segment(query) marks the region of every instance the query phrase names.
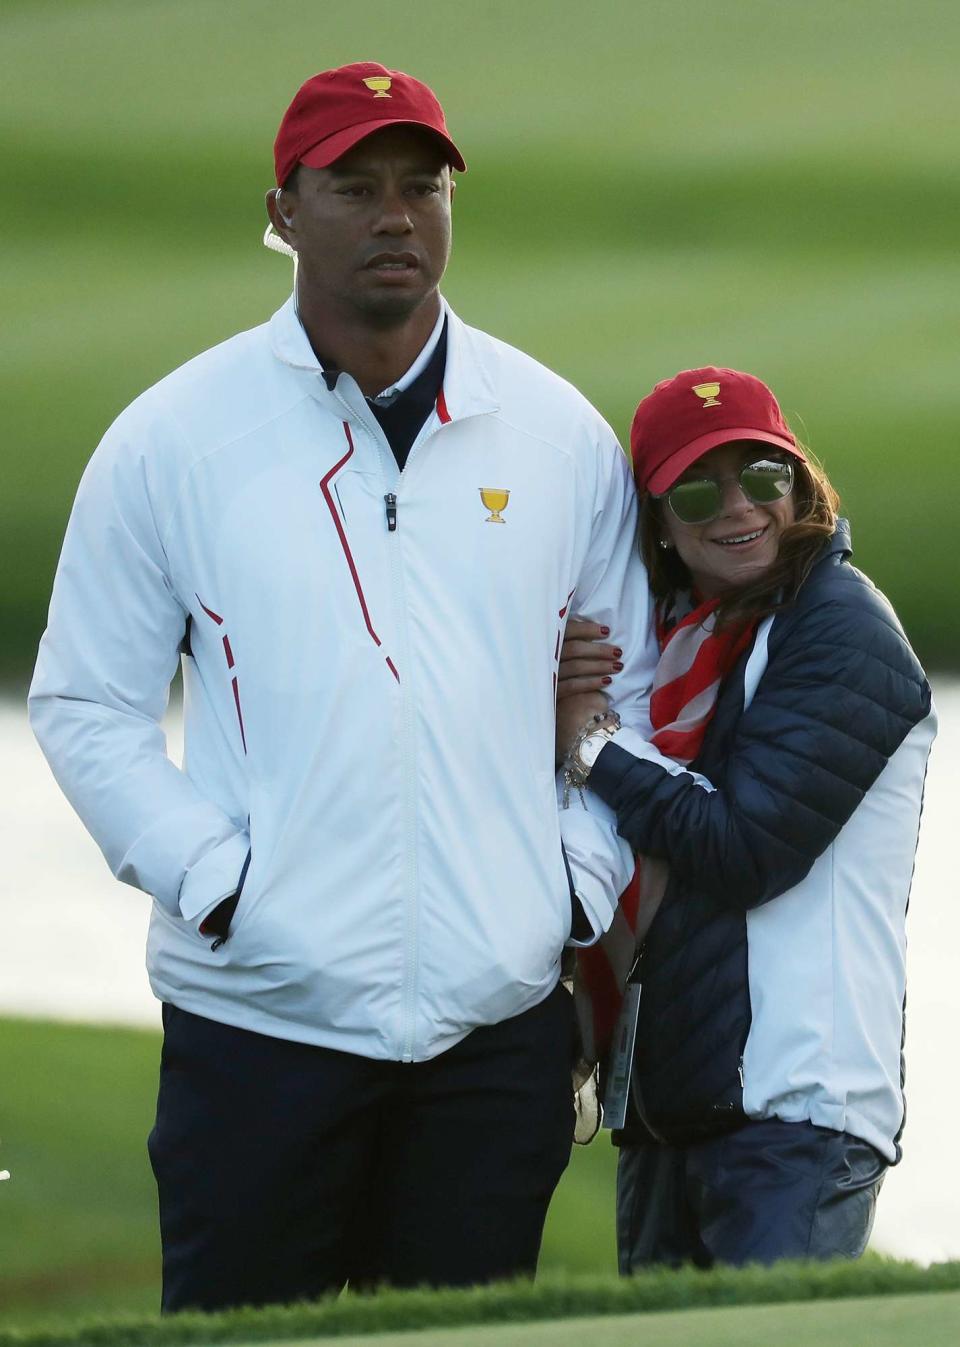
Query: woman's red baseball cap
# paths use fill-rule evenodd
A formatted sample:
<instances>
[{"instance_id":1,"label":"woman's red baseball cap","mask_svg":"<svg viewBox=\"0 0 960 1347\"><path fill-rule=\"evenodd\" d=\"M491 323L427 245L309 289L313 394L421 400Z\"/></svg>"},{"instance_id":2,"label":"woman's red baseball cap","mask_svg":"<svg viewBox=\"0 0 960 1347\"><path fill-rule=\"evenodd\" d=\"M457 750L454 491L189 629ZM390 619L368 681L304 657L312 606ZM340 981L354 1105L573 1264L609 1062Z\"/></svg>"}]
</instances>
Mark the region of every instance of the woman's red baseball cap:
<instances>
[{"instance_id":1,"label":"woman's red baseball cap","mask_svg":"<svg viewBox=\"0 0 960 1347\"><path fill-rule=\"evenodd\" d=\"M713 448L735 440L754 440L775 445L803 461L807 460L785 420L773 393L758 377L739 371L713 366L684 371L659 383L639 404L632 423L630 441L635 476L639 491L658 495L667 491L693 462Z\"/></svg>"},{"instance_id":2,"label":"woman's red baseball cap","mask_svg":"<svg viewBox=\"0 0 960 1347\"><path fill-rule=\"evenodd\" d=\"M448 132L441 104L428 86L403 72L390 70L375 62L360 62L322 72L305 81L284 114L275 140L274 151L277 185L282 186L298 162L314 168L326 168L367 136L387 126L399 124L420 127L434 134L445 150L451 167L466 172L466 164Z\"/></svg>"}]
</instances>

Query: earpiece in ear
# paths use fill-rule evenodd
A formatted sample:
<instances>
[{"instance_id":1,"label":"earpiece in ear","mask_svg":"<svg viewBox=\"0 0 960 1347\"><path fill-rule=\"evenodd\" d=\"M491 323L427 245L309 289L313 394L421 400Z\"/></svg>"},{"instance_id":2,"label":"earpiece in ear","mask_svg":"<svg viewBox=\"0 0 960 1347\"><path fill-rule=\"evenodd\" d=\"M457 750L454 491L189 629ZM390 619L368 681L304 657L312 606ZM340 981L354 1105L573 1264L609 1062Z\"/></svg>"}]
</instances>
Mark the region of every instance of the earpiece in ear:
<instances>
[{"instance_id":1,"label":"earpiece in ear","mask_svg":"<svg viewBox=\"0 0 960 1347\"><path fill-rule=\"evenodd\" d=\"M293 223L292 217L287 215L284 211L281 202L282 189L278 188L275 197L275 201L279 215L284 224L291 227Z\"/></svg>"}]
</instances>

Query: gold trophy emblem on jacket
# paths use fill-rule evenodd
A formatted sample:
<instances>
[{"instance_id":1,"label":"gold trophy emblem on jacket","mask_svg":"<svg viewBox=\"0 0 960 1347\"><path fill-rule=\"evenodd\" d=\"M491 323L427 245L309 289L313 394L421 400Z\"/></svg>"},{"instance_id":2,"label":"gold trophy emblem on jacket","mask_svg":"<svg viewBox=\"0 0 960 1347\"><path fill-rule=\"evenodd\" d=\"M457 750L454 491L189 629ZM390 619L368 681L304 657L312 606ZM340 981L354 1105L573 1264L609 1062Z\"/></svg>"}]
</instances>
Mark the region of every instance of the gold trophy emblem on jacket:
<instances>
[{"instance_id":1,"label":"gold trophy emblem on jacket","mask_svg":"<svg viewBox=\"0 0 960 1347\"><path fill-rule=\"evenodd\" d=\"M482 504L492 512L484 522L505 524L501 512L506 508L510 493L508 489L492 488L479 488Z\"/></svg>"}]
</instances>

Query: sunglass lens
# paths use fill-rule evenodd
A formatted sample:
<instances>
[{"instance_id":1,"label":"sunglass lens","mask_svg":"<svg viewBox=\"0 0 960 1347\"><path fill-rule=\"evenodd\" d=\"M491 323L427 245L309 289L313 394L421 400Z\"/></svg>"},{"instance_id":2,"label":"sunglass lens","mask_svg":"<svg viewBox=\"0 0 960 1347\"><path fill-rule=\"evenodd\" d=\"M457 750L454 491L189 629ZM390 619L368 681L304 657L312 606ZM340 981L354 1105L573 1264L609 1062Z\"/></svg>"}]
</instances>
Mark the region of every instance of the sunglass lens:
<instances>
[{"instance_id":1,"label":"sunglass lens","mask_svg":"<svg viewBox=\"0 0 960 1347\"><path fill-rule=\"evenodd\" d=\"M668 501L671 509L677 519L686 524L694 524L706 522L717 515L720 507L720 487L716 481L709 479L698 479L677 484L668 492Z\"/></svg>"},{"instance_id":2,"label":"sunglass lens","mask_svg":"<svg viewBox=\"0 0 960 1347\"><path fill-rule=\"evenodd\" d=\"M772 503L790 493L793 483L793 471L791 463L772 460L762 460L746 465L739 474L740 484L745 494L756 503Z\"/></svg>"}]
</instances>

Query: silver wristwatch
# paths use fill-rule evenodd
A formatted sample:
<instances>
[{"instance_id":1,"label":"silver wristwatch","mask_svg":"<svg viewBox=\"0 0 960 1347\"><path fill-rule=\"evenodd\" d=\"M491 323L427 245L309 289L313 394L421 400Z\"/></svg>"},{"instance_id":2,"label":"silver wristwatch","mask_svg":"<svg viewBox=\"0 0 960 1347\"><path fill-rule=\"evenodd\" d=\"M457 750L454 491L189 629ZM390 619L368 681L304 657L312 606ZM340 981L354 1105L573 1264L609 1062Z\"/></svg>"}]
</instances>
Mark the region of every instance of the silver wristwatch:
<instances>
[{"instance_id":1,"label":"silver wristwatch","mask_svg":"<svg viewBox=\"0 0 960 1347\"><path fill-rule=\"evenodd\" d=\"M572 745L567 762L565 775L568 784L580 788L585 784L600 752L606 744L612 740L616 732L620 727L619 717L612 713L609 717L610 723L587 728Z\"/></svg>"},{"instance_id":2,"label":"silver wristwatch","mask_svg":"<svg viewBox=\"0 0 960 1347\"><path fill-rule=\"evenodd\" d=\"M571 765L581 779L581 783L586 781L603 747L612 740L618 727L598 729L592 732L579 741L571 756Z\"/></svg>"}]
</instances>

